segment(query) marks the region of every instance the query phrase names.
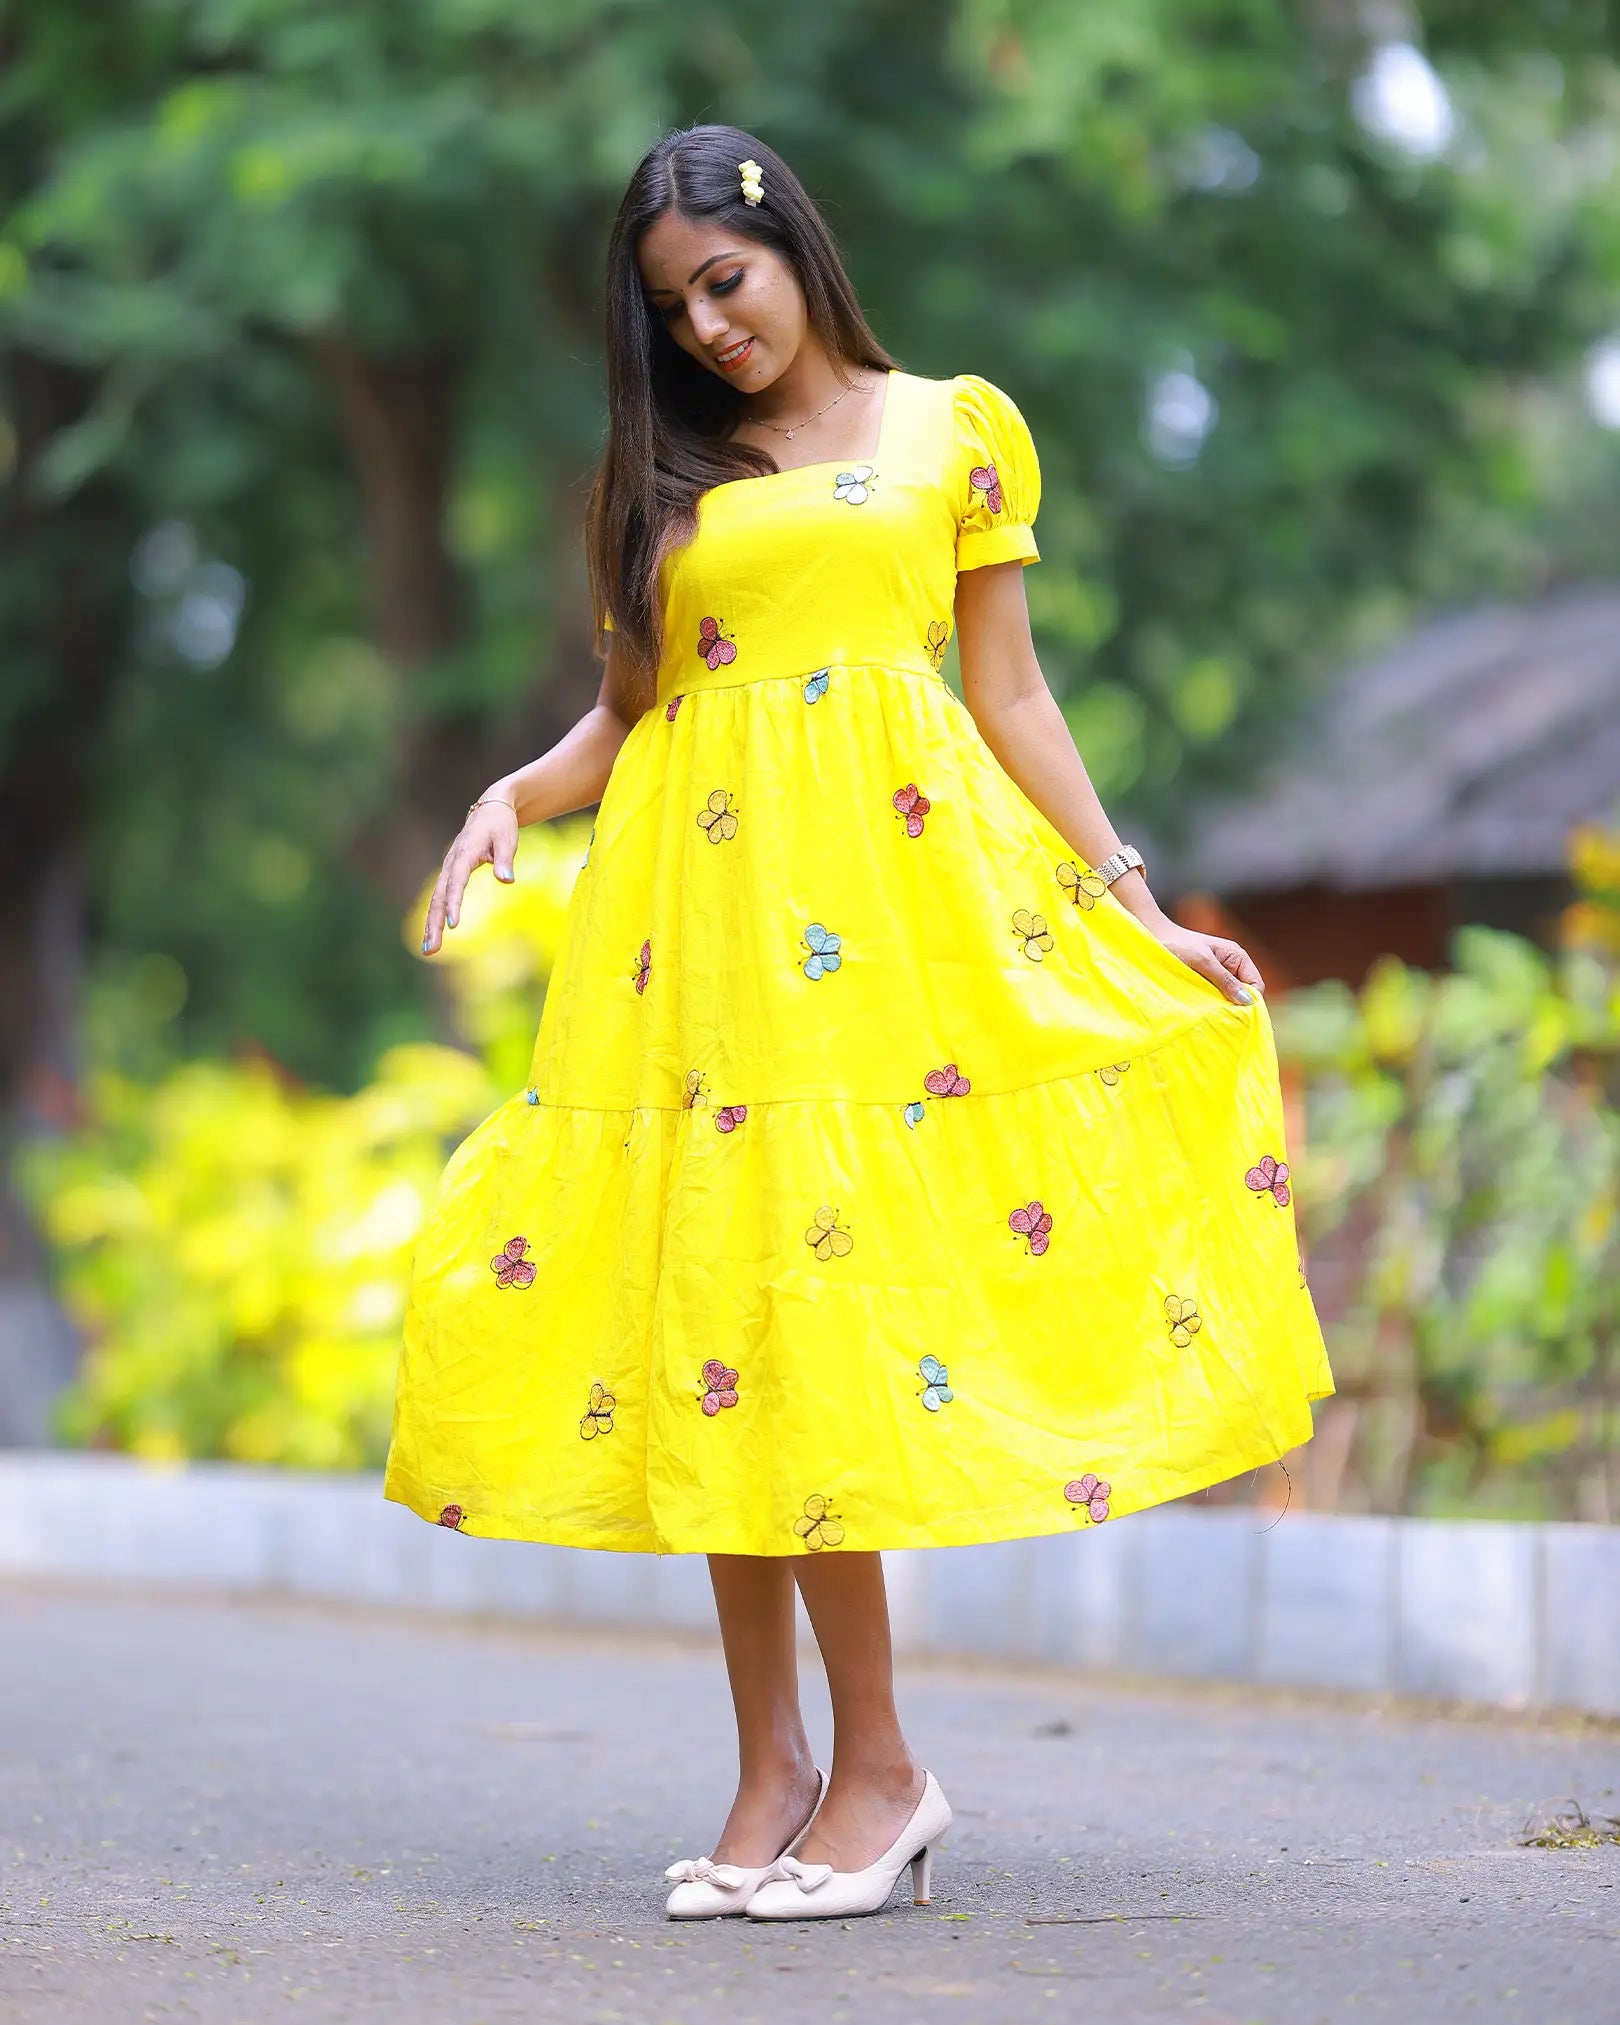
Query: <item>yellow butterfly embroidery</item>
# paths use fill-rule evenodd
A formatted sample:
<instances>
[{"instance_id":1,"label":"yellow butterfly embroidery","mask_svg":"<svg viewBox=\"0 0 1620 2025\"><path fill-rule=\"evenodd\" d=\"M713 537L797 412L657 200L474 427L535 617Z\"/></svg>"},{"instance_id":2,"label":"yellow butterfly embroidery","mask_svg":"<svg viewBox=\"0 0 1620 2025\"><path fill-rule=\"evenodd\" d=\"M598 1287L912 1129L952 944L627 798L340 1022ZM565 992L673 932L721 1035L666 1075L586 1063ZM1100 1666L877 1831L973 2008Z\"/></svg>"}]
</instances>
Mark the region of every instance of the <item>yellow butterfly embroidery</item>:
<instances>
[{"instance_id":1,"label":"yellow butterfly embroidery","mask_svg":"<svg viewBox=\"0 0 1620 2025\"><path fill-rule=\"evenodd\" d=\"M1056 875L1068 898L1080 909L1090 909L1098 898L1108 890L1108 882L1091 870L1082 873L1073 861L1064 861L1056 867Z\"/></svg>"},{"instance_id":2,"label":"yellow butterfly embroidery","mask_svg":"<svg viewBox=\"0 0 1620 2025\"><path fill-rule=\"evenodd\" d=\"M738 819L731 806L731 797L727 790L716 789L709 795L705 811L696 818L698 825L706 829L710 843L731 839L737 833Z\"/></svg>"},{"instance_id":3,"label":"yellow butterfly embroidery","mask_svg":"<svg viewBox=\"0 0 1620 2025\"><path fill-rule=\"evenodd\" d=\"M615 1396L605 1390L600 1382L592 1382L589 1406L580 1423L581 1438L594 1439L598 1433L612 1431L612 1414L616 1403Z\"/></svg>"},{"instance_id":4,"label":"yellow butterfly embroidery","mask_svg":"<svg viewBox=\"0 0 1620 2025\"><path fill-rule=\"evenodd\" d=\"M1164 1307L1172 1343L1183 1347L1190 1343L1192 1335L1201 1329L1201 1321L1195 1301L1171 1295L1165 1298Z\"/></svg>"},{"instance_id":5,"label":"yellow butterfly embroidery","mask_svg":"<svg viewBox=\"0 0 1620 2025\"><path fill-rule=\"evenodd\" d=\"M1127 1060L1103 1066L1096 1072L1105 1085L1112 1087L1117 1086L1121 1073L1129 1069L1131 1063Z\"/></svg>"},{"instance_id":6,"label":"yellow butterfly embroidery","mask_svg":"<svg viewBox=\"0 0 1620 2025\"><path fill-rule=\"evenodd\" d=\"M1035 961L1042 960L1044 953L1053 949L1054 941L1043 915L1021 908L1012 915L1013 930L1023 941L1025 955Z\"/></svg>"},{"instance_id":7,"label":"yellow butterfly embroidery","mask_svg":"<svg viewBox=\"0 0 1620 2025\"><path fill-rule=\"evenodd\" d=\"M829 1512L830 1499L821 1494L813 1494L805 1500L803 1515L793 1521L793 1531L803 1539L807 1548L817 1550L824 1546L836 1546L842 1542L845 1530L839 1520Z\"/></svg>"},{"instance_id":8,"label":"yellow butterfly embroidery","mask_svg":"<svg viewBox=\"0 0 1620 2025\"><path fill-rule=\"evenodd\" d=\"M950 628L947 622L936 620L930 623L927 630L926 645L928 654L933 666L937 671L941 668L947 644L950 637Z\"/></svg>"},{"instance_id":9,"label":"yellow butterfly embroidery","mask_svg":"<svg viewBox=\"0 0 1620 2025\"><path fill-rule=\"evenodd\" d=\"M843 1257L851 1251L853 1243L852 1236L836 1224L836 1209L823 1204L815 1213L815 1223L805 1231L806 1242L813 1247L818 1258L824 1260L836 1256Z\"/></svg>"},{"instance_id":10,"label":"yellow butterfly embroidery","mask_svg":"<svg viewBox=\"0 0 1620 2025\"><path fill-rule=\"evenodd\" d=\"M705 1097L702 1074L697 1068L687 1072L684 1080L682 1108L691 1108Z\"/></svg>"}]
</instances>

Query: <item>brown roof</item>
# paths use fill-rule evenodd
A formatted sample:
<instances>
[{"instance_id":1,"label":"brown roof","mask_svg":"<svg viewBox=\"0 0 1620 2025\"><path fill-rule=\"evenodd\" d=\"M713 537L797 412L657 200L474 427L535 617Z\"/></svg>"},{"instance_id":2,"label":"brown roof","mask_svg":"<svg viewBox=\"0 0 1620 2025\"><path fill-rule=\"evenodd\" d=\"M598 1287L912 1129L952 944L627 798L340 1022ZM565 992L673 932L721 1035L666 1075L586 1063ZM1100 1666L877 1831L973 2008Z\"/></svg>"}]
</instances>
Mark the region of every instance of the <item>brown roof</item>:
<instances>
[{"instance_id":1,"label":"brown roof","mask_svg":"<svg viewBox=\"0 0 1620 2025\"><path fill-rule=\"evenodd\" d=\"M1206 809L1175 856L1180 882L1221 893L1320 884L1347 889L1479 876L1548 873L1564 869L1566 836L1577 821L1620 817L1620 586L1563 590L1529 606L1491 605L1433 621L1381 656L1348 671L1303 726L1292 756L1269 769L1239 802Z\"/></svg>"}]
</instances>

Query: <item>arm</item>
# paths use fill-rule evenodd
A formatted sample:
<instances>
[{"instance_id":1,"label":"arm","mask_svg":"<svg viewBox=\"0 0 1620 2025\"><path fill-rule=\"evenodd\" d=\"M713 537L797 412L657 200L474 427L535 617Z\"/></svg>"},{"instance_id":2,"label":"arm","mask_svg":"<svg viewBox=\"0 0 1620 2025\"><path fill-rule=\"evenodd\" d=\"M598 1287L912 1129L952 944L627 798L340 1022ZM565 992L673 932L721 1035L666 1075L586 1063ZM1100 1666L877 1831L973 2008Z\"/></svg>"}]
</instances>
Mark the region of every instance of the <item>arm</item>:
<instances>
[{"instance_id":1,"label":"arm","mask_svg":"<svg viewBox=\"0 0 1620 2025\"><path fill-rule=\"evenodd\" d=\"M1097 864L1122 844L1094 789L1065 720L1040 669L1031 636L1020 561L1009 560L959 572L955 610L964 699L989 749L1008 775L1089 866ZM1152 896L1142 870L1133 868L1115 881L1109 891L1166 946L1235 999L1245 1003L1244 984L1264 988L1259 971L1239 943L1182 928L1166 915Z\"/></svg>"},{"instance_id":2,"label":"arm","mask_svg":"<svg viewBox=\"0 0 1620 2025\"><path fill-rule=\"evenodd\" d=\"M513 861L520 827L592 805L601 799L618 752L639 714L629 700L624 664L616 639L611 634L598 700L549 751L490 784L447 852L426 914L422 950L429 955L441 946L444 926L456 927L461 899L472 870L489 861L497 877L510 883L514 877Z\"/></svg>"}]
</instances>

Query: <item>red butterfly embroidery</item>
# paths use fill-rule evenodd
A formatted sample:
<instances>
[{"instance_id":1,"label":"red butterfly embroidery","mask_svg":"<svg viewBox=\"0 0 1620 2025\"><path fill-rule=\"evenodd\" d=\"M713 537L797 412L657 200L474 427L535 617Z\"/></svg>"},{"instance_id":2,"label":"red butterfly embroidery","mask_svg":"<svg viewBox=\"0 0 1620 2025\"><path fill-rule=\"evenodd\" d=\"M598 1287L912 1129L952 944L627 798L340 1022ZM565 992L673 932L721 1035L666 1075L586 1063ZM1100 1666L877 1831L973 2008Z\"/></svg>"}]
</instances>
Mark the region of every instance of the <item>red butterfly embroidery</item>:
<instances>
[{"instance_id":1,"label":"red butterfly embroidery","mask_svg":"<svg viewBox=\"0 0 1620 2025\"><path fill-rule=\"evenodd\" d=\"M1292 1193L1288 1185L1288 1167L1286 1163L1279 1163L1271 1154L1265 1154L1257 1165L1246 1171L1245 1180L1248 1187L1260 1194L1268 1194L1279 1207L1288 1205Z\"/></svg>"},{"instance_id":2,"label":"red butterfly embroidery","mask_svg":"<svg viewBox=\"0 0 1620 2025\"><path fill-rule=\"evenodd\" d=\"M737 653L736 642L720 633L720 621L712 617L704 617L700 622L700 635L697 651L711 670L734 661Z\"/></svg>"},{"instance_id":3,"label":"red butterfly embroidery","mask_svg":"<svg viewBox=\"0 0 1620 2025\"><path fill-rule=\"evenodd\" d=\"M635 988L639 994L644 993L650 970L650 940L645 940L640 951L636 970L634 974Z\"/></svg>"},{"instance_id":4,"label":"red butterfly embroidery","mask_svg":"<svg viewBox=\"0 0 1620 2025\"><path fill-rule=\"evenodd\" d=\"M1037 1199L1024 1207L1013 1209L1007 1221L1014 1232L1027 1238L1029 1254L1039 1255L1047 1251L1053 1220L1051 1213L1044 1210L1042 1203Z\"/></svg>"},{"instance_id":5,"label":"red butterfly embroidery","mask_svg":"<svg viewBox=\"0 0 1620 2025\"><path fill-rule=\"evenodd\" d=\"M932 1095L944 1097L966 1095L971 1087L969 1080L958 1073L956 1064L950 1063L941 1068L927 1073L924 1079L925 1089Z\"/></svg>"},{"instance_id":6,"label":"red butterfly embroidery","mask_svg":"<svg viewBox=\"0 0 1620 2025\"><path fill-rule=\"evenodd\" d=\"M1068 1482L1064 1488L1064 1495L1072 1504L1085 1506L1093 1522L1100 1522L1109 1516L1110 1483L1100 1479L1093 1473L1087 1472L1081 1478Z\"/></svg>"},{"instance_id":7,"label":"red butterfly embroidery","mask_svg":"<svg viewBox=\"0 0 1620 2025\"><path fill-rule=\"evenodd\" d=\"M736 1369L726 1367L719 1359L711 1359L702 1367L707 1389L702 1400L702 1410L711 1417L722 1408L735 1406L738 1400L737 1385L738 1373Z\"/></svg>"},{"instance_id":8,"label":"red butterfly embroidery","mask_svg":"<svg viewBox=\"0 0 1620 2025\"><path fill-rule=\"evenodd\" d=\"M437 1524L452 1529L458 1529L464 1516L463 1508L456 1504L448 1504L443 1508Z\"/></svg>"},{"instance_id":9,"label":"red butterfly embroidery","mask_svg":"<svg viewBox=\"0 0 1620 2025\"><path fill-rule=\"evenodd\" d=\"M522 1258L529 1242L525 1237L516 1236L508 1240L501 1253L490 1262L499 1286L526 1288L536 1279L536 1265Z\"/></svg>"},{"instance_id":10,"label":"red butterfly embroidery","mask_svg":"<svg viewBox=\"0 0 1620 2025\"><path fill-rule=\"evenodd\" d=\"M894 792L892 799L895 810L904 816L907 835L912 838L920 835L924 825L923 819L932 807L929 799L921 795L914 783L908 783L905 787Z\"/></svg>"},{"instance_id":11,"label":"red butterfly embroidery","mask_svg":"<svg viewBox=\"0 0 1620 2025\"><path fill-rule=\"evenodd\" d=\"M969 474L971 488L986 493L986 502L992 514L999 513L1004 504L1000 478L994 464L974 467Z\"/></svg>"},{"instance_id":12,"label":"red butterfly embroidery","mask_svg":"<svg viewBox=\"0 0 1620 2025\"><path fill-rule=\"evenodd\" d=\"M666 717L670 722L675 719L679 705L683 699L683 693L678 693L672 697L666 708ZM706 621L703 623L708 624L713 622Z\"/></svg>"},{"instance_id":13,"label":"red butterfly embroidery","mask_svg":"<svg viewBox=\"0 0 1620 2025\"><path fill-rule=\"evenodd\" d=\"M732 1131L745 1120L747 1114L745 1105L731 1105L722 1107L716 1111L714 1121L718 1130L727 1133Z\"/></svg>"}]
</instances>

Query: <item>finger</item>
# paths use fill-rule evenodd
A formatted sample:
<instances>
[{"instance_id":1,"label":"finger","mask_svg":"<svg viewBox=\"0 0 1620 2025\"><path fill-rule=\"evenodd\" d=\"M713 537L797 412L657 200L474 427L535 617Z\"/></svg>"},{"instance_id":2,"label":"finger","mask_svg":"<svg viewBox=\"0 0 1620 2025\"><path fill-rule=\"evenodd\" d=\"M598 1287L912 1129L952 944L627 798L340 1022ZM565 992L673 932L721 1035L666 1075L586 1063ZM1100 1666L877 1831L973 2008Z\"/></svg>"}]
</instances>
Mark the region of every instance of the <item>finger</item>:
<instances>
[{"instance_id":1,"label":"finger","mask_svg":"<svg viewBox=\"0 0 1620 2025\"><path fill-rule=\"evenodd\" d=\"M481 843L465 842L458 846L450 868L447 886L447 918L449 926L454 928L458 923L461 902L472 872L480 865L491 860L492 842L486 837Z\"/></svg>"},{"instance_id":2,"label":"finger","mask_svg":"<svg viewBox=\"0 0 1620 2025\"><path fill-rule=\"evenodd\" d=\"M444 891L444 873L442 869L433 889L425 919L422 946L423 955L431 954L438 945L442 930Z\"/></svg>"},{"instance_id":3,"label":"finger","mask_svg":"<svg viewBox=\"0 0 1620 2025\"><path fill-rule=\"evenodd\" d=\"M495 840L493 847L493 868L497 877L507 882L514 881L515 838L509 839L504 833Z\"/></svg>"},{"instance_id":4,"label":"finger","mask_svg":"<svg viewBox=\"0 0 1620 2025\"><path fill-rule=\"evenodd\" d=\"M1264 981L1258 969L1246 951L1237 942L1227 941L1220 946L1222 962L1243 982L1264 989Z\"/></svg>"},{"instance_id":5,"label":"finger","mask_svg":"<svg viewBox=\"0 0 1620 2025\"><path fill-rule=\"evenodd\" d=\"M1226 967L1214 949L1200 949L1192 966L1224 992L1228 998L1237 1003L1250 1002L1245 995L1245 987Z\"/></svg>"},{"instance_id":6,"label":"finger","mask_svg":"<svg viewBox=\"0 0 1620 2025\"><path fill-rule=\"evenodd\" d=\"M460 905L471 870L473 861L464 853L458 853L449 870L446 887L446 919L449 927L453 929L458 925Z\"/></svg>"}]
</instances>

